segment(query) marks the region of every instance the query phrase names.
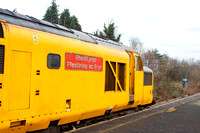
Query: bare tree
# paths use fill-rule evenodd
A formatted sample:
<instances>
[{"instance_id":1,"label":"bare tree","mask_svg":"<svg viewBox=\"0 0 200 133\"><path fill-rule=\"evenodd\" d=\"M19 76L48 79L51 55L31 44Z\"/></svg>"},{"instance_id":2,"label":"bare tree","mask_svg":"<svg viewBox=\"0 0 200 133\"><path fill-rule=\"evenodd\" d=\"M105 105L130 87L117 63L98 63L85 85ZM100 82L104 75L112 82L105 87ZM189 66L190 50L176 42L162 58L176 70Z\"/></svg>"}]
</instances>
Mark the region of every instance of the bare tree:
<instances>
[{"instance_id":1,"label":"bare tree","mask_svg":"<svg viewBox=\"0 0 200 133\"><path fill-rule=\"evenodd\" d=\"M132 47L134 51L140 53L138 54L142 54L143 50L143 44L139 38L135 37L131 37L129 40L130 47Z\"/></svg>"}]
</instances>

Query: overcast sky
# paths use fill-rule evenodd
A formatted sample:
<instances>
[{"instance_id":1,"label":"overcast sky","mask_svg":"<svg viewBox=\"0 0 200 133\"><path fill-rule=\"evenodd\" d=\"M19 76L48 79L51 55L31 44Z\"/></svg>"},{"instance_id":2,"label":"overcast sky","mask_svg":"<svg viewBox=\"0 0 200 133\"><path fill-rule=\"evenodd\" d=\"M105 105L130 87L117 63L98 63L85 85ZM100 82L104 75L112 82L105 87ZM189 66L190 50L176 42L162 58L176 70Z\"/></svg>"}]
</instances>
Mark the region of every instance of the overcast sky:
<instances>
[{"instance_id":1,"label":"overcast sky","mask_svg":"<svg viewBox=\"0 0 200 133\"><path fill-rule=\"evenodd\" d=\"M188 59L193 58L200 61L200 0L95 0L56 0L56 2L59 6L59 14L66 8L68 8L71 14L77 17L82 27L83 31L91 33L98 29L102 31L104 23L108 23L109 21L113 21L118 28L118 33L122 34L122 41L124 45L129 45L129 41L130 37L138 37L143 42L146 49L152 49L157 48L162 54L167 53L170 57L180 59ZM16 8L18 13L35 17L42 20L47 8L51 5L52 0L1 0L0 8L8 9L12 11Z\"/></svg>"}]
</instances>

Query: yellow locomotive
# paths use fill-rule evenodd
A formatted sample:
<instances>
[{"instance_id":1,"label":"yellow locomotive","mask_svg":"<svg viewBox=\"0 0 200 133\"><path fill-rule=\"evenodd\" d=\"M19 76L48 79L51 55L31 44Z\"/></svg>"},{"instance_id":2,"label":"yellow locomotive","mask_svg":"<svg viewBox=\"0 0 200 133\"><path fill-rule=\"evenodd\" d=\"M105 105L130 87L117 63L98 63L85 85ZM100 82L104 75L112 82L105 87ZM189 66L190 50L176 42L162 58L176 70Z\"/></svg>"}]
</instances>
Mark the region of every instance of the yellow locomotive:
<instances>
[{"instance_id":1,"label":"yellow locomotive","mask_svg":"<svg viewBox=\"0 0 200 133\"><path fill-rule=\"evenodd\" d=\"M110 40L105 40L90 34L66 28L60 25L54 24L28 16L23 15L0 8L0 132L29 132L39 130L46 129L52 125L61 125L103 115L108 113L151 103L153 99L153 72L148 68L144 67L140 55L136 53L130 48Z\"/></svg>"}]
</instances>

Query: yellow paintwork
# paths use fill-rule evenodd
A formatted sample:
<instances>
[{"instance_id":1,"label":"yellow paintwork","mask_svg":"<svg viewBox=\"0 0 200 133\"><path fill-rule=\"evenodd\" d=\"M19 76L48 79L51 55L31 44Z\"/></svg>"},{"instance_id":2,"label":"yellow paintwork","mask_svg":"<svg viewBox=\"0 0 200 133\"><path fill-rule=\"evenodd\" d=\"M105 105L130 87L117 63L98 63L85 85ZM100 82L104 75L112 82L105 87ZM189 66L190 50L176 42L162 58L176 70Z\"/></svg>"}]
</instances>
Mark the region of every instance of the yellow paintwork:
<instances>
[{"instance_id":1,"label":"yellow paintwork","mask_svg":"<svg viewBox=\"0 0 200 133\"><path fill-rule=\"evenodd\" d=\"M59 121L58 125L64 124L97 116L104 115L105 111L112 108L112 112L136 106L142 104L143 98L143 75L143 71L135 72L134 82L135 94L134 101L136 102L132 105L128 105L129 101L129 78L130 73L129 69L129 56L126 51L116 49L96 44L81 41L70 38L22 27L6 23L1 21L4 31L5 36L2 40L0 37L0 45L5 45L5 53L4 74L0 74L0 82L3 84L0 90L0 101L2 101L2 106L0 106L0 133L17 132L22 132L38 130L48 128L50 121L60 120ZM65 54L66 52L99 57L103 58L103 72L70 70L65 70ZM117 91L105 91L105 61L109 61L126 64L125 69L125 90ZM47 66L47 55L50 53L60 54L61 58L61 64L60 69L49 69ZM27 122L23 125L10 128L12 121L15 125L24 120ZM71 100L71 105L65 100ZM40 75L36 75L37 71L40 71ZM37 90L39 91L39 95L35 95ZM117 80L117 72L115 75ZM131 66L135 66L132 63ZM69 106L71 107L69 111Z\"/></svg>"},{"instance_id":2,"label":"yellow paintwork","mask_svg":"<svg viewBox=\"0 0 200 133\"><path fill-rule=\"evenodd\" d=\"M11 50L11 58L12 58L11 62L10 79L9 100L9 110L28 109L30 106L30 86L31 88L30 80L31 74L30 76L31 68L31 53L29 52L24 52ZM19 67L16 67L17 66ZM25 68L27 69L24 69Z\"/></svg>"},{"instance_id":3,"label":"yellow paintwork","mask_svg":"<svg viewBox=\"0 0 200 133\"><path fill-rule=\"evenodd\" d=\"M153 98L153 93L152 95L153 91L153 87L151 86L144 86L144 96L143 101L141 105L151 104L150 103L152 102Z\"/></svg>"},{"instance_id":4,"label":"yellow paintwork","mask_svg":"<svg viewBox=\"0 0 200 133\"><path fill-rule=\"evenodd\" d=\"M134 77L135 65L135 57L133 53L134 52L128 51L129 57L130 59L129 63L130 63L129 67L130 73L130 94L133 94L134 92L134 81L135 75Z\"/></svg>"},{"instance_id":5,"label":"yellow paintwork","mask_svg":"<svg viewBox=\"0 0 200 133\"><path fill-rule=\"evenodd\" d=\"M144 74L142 70L140 71L136 71L135 67L136 65L135 56L137 56L141 58L140 55L131 51L127 51L130 57L130 87L130 94L134 94L134 104L131 106L134 107L138 105L142 105L149 104L152 102L153 98L153 77L152 80L152 85L146 86L144 86ZM142 67L142 60L140 60L140 64Z\"/></svg>"}]
</instances>

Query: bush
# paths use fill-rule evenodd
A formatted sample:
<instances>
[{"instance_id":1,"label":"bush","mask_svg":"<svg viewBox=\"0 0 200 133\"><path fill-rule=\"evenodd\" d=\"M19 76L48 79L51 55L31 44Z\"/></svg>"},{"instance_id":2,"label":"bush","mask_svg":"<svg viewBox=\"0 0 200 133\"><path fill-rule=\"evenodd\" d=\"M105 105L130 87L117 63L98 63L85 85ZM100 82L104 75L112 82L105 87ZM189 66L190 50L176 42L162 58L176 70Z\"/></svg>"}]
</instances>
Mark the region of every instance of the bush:
<instances>
[{"instance_id":1,"label":"bush","mask_svg":"<svg viewBox=\"0 0 200 133\"><path fill-rule=\"evenodd\" d=\"M169 58L166 54L162 55L156 49L150 51L150 50L142 54L144 60L148 60L148 67L150 67L154 72L154 97L156 101L165 101L170 99L179 97L183 97L186 95L191 95L200 92L200 64L199 62L187 61L184 60L180 61L176 59ZM182 86L182 78L187 76L189 80L184 89Z\"/></svg>"}]
</instances>

